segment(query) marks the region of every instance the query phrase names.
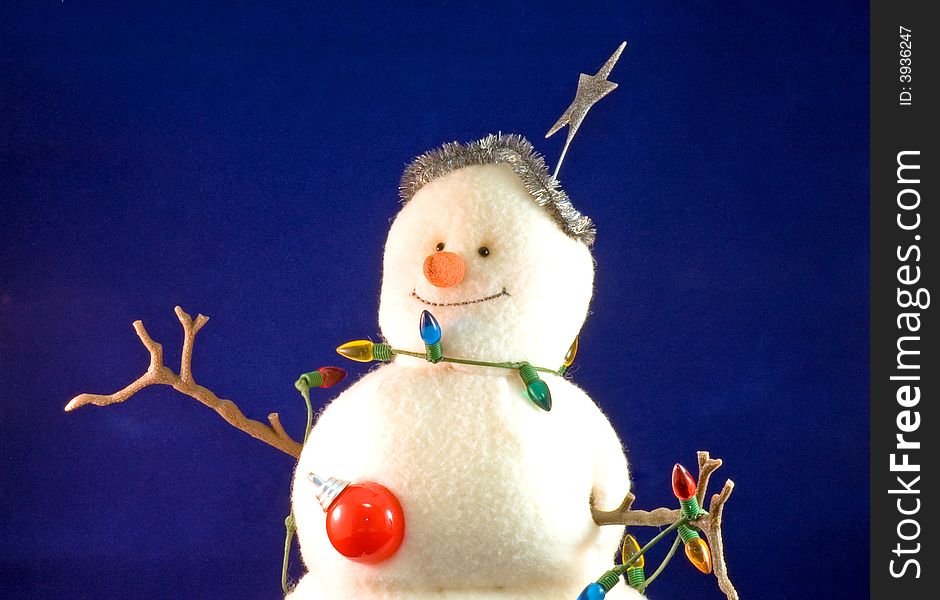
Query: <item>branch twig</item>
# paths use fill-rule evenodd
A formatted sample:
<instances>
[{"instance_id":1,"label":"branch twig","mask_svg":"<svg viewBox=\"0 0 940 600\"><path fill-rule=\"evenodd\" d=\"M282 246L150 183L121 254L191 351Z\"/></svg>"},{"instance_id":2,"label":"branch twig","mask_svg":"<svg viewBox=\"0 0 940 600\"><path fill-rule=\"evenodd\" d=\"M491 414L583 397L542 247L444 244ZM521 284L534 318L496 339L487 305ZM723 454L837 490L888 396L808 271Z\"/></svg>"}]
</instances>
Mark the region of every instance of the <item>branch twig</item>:
<instances>
[{"instance_id":1,"label":"branch twig","mask_svg":"<svg viewBox=\"0 0 940 600\"><path fill-rule=\"evenodd\" d=\"M724 552L721 526L724 506L734 487L733 481L727 480L720 492L712 496L707 514L690 523L703 532L708 540L712 552L713 568L719 587L729 600L739 600L739 596L728 575ZM682 516L679 509L658 508L651 511L631 509L636 496L629 492L619 507L611 511L602 511L592 507L592 516L597 525L614 525L659 527L671 525ZM701 451L697 454L699 471L696 495L704 509L703 502L711 475L722 465L721 459L712 459L707 451Z\"/></svg>"},{"instance_id":2,"label":"branch twig","mask_svg":"<svg viewBox=\"0 0 940 600\"><path fill-rule=\"evenodd\" d=\"M191 362L195 336L209 319L201 314L194 319L177 305L175 311L183 329L184 336L179 375L163 365L163 346L152 339L139 319L133 325L142 343L150 354L150 366L142 376L125 388L109 395L81 394L72 399L64 408L67 412L88 404L104 406L125 401L145 387L158 384L171 386L178 391L204 404L215 411L231 425L268 444L296 458L300 455L301 445L289 436L281 424L277 413L268 414L269 425L247 418L232 401L218 398L212 391L196 383L192 375Z\"/></svg>"}]
</instances>

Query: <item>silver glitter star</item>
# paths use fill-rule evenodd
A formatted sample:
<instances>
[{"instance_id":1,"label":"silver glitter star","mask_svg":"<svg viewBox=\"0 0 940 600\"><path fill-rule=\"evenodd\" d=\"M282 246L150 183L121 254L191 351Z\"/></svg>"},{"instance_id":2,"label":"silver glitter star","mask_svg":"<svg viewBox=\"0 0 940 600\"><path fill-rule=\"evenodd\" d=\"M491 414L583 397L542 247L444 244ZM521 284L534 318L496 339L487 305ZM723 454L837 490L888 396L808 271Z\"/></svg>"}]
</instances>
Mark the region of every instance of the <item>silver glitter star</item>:
<instances>
[{"instance_id":1,"label":"silver glitter star","mask_svg":"<svg viewBox=\"0 0 940 600\"><path fill-rule=\"evenodd\" d=\"M565 126L569 126L566 142L554 172L553 177L557 176L570 144L591 107L602 98L618 87L617 83L612 82L607 79L613 68L628 43L623 42L595 75L580 74L576 95L575 99L548 132L545 137L548 138Z\"/></svg>"}]
</instances>

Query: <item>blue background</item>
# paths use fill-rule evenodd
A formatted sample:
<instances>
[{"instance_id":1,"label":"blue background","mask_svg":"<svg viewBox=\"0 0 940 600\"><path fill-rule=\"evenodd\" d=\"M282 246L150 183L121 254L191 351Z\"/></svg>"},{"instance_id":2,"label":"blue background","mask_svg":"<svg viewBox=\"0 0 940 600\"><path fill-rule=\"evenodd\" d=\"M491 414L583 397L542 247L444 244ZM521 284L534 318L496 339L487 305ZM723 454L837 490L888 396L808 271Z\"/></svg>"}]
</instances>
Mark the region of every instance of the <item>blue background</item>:
<instances>
[{"instance_id":1,"label":"blue background","mask_svg":"<svg viewBox=\"0 0 940 600\"><path fill-rule=\"evenodd\" d=\"M618 2L588 7L442 2L417 8L291 4L269 9L250 3L88 5L70 0L4 4L0 11L0 468L0 596L21 598L276 598L292 460L226 425L215 413L167 388L148 389L125 404L64 414L63 405L77 393L116 391L143 373L148 359L130 324L141 318L174 365L181 339L173 305L212 317L195 344L196 378L258 420L277 410L293 435L301 435L305 411L291 384L299 373L324 364L341 364L357 377L365 369L335 357L331 348L346 340L375 334L382 249L401 171L410 158L447 140L471 140L499 130L526 135L555 163L563 138L541 139L574 96L578 72L594 73L623 38L631 43L611 77L621 87L595 107L576 138L561 175L567 192L598 223L596 298L583 334L575 379L609 412L629 451L640 508L673 505L668 476L673 461L693 466L697 449L727 460L712 488L729 476L737 482L725 523L730 574L745 598L866 596L867 592L868 3ZM680 556L651 590L654 598L722 598L713 579L698 575Z\"/></svg>"}]
</instances>

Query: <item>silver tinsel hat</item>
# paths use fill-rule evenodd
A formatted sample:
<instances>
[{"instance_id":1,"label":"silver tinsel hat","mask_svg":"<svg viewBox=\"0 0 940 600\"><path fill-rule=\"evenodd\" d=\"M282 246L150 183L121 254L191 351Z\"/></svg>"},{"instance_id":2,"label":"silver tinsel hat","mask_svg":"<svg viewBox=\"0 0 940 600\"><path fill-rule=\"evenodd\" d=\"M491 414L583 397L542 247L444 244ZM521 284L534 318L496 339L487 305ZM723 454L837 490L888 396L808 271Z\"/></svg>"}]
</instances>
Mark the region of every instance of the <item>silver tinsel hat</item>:
<instances>
[{"instance_id":1,"label":"silver tinsel hat","mask_svg":"<svg viewBox=\"0 0 940 600\"><path fill-rule=\"evenodd\" d=\"M561 188L559 181L551 174L543 158L525 138L516 134L494 134L474 142L467 143L451 142L418 157L405 168L400 185L400 195L402 203L407 203L424 185L446 174L467 166L493 164L507 164L519 178L530 195L559 225L565 233L590 247L595 241L596 231L592 220L578 211L572 204L568 196Z\"/></svg>"}]
</instances>

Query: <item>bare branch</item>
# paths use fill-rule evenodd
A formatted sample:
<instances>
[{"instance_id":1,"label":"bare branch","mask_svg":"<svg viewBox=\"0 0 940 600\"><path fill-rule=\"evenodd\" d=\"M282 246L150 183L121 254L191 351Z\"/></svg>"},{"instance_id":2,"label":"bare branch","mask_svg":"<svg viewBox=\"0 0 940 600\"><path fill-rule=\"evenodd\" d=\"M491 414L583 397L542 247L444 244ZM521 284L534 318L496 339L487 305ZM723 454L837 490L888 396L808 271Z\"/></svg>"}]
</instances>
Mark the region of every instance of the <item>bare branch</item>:
<instances>
[{"instance_id":1,"label":"bare branch","mask_svg":"<svg viewBox=\"0 0 940 600\"><path fill-rule=\"evenodd\" d=\"M721 526L724 506L734 488L734 482L727 480L721 492L712 496L707 513L690 523L703 532L708 540L713 560L713 571L718 582L719 587L729 600L739 600L739 596L728 575L724 552ZM658 508L651 511L631 509L635 498L632 493L628 493L619 507L611 511L602 511L592 507L592 516L597 525L613 525L661 527L675 523L682 515L679 509ZM712 459L707 451L699 451L698 455L699 475L696 495L704 509L703 502L711 475L722 465L721 459Z\"/></svg>"},{"instance_id":2,"label":"bare branch","mask_svg":"<svg viewBox=\"0 0 940 600\"><path fill-rule=\"evenodd\" d=\"M180 321L184 331L184 338L181 356L180 373L180 378L183 382L192 383L191 364L194 342L196 333L206 324L209 318L199 314L194 323L190 315L185 312L179 306L175 306L175 311Z\"/></svg>"},{"instance_id":3,"label":"bare branch","mask_svg":"<svg viewBox=\"0 0 940 600\"><path fill-rule=\"evenodd\" d=\"M738 600L739 596L729 578L724 555L721 521L724 506L734 487L734 482L728 479L720 493L713 495L709 507L709 521L707 530L703 529L712 551L714 573L718 583L719 587L729 600Z\"/></svg>"},{"instance_id":4,"label":"bare branch","mask_svg":"<svg viewBox=\"0 0 940 600\"><path fill-rule=\"evenodd\" d=\"M610 511L601 511L592 507L592 516L597 525L613 525L658 527L670 525L681 517L679 509L658 508L652 511L630 509L628 504L625 509L623 503L620 508ZM630 498L631 504L634 499ZM633 495L628 493L628 497Z\"/></svg>"},{"instance_id":5,"label":"bare branch","mask_svg":"<svg viewBox=\"0 0 940 600\"><path fill-rule=\"evenodd\" d=\"M271 413L267 416L272 428L280 436L288 438L290 437L284 429L280 421L278 413Z\"/></svg>"},{"instance_id":6,"label":"bare branch","mask_svg":"<svg viewBox=\"0 0 940 600\"><path fill-rule=\"evenodd\" d=\"M154 341L149 334L140 320L135 320L133 325L137 333L143 344L147 349L151 357L151 362L148 371L155 371L163 366L163 350L162 345Z\"/></svg>"},{"instance_id":7,"label":"bare branch","mask_svg":"<svg viewBox=\"0 0 940 600\"><path fill-rule=\"evenodd\" d=\"M147 372L125 388L109 395L81 394L72 399L65 407L67 412L88 404L103 406L123 402L145 387L157 384L167 385L213 409L230 424L256 438L296 458L300 455L301 445L289 436L281 424L277 413L271 413L268 417L270 426L246 417L233 402L219 398L210 390L194 382L191 370L191 364L195 335L208 321L207 317L199 315L194 320L177 305L175 311L183 328L184 337L179 376L163 365L162 346L151 338L141 321L134 321L134 327L139 338L150 354L151 362Z\"/></svg>"},{"instance_id":8,"label":"bare branch","mask_svg":"<svg viewBox=\"0 0 940 600\"><path fill-rule=\"evenodd\" d=\"M722 465L722 459L711 459L709 451L698 451L697 458L699 470L699 475L696 495L700 506L704 506L704 501L711 474Z\"/></svg>"}]
</instances>

